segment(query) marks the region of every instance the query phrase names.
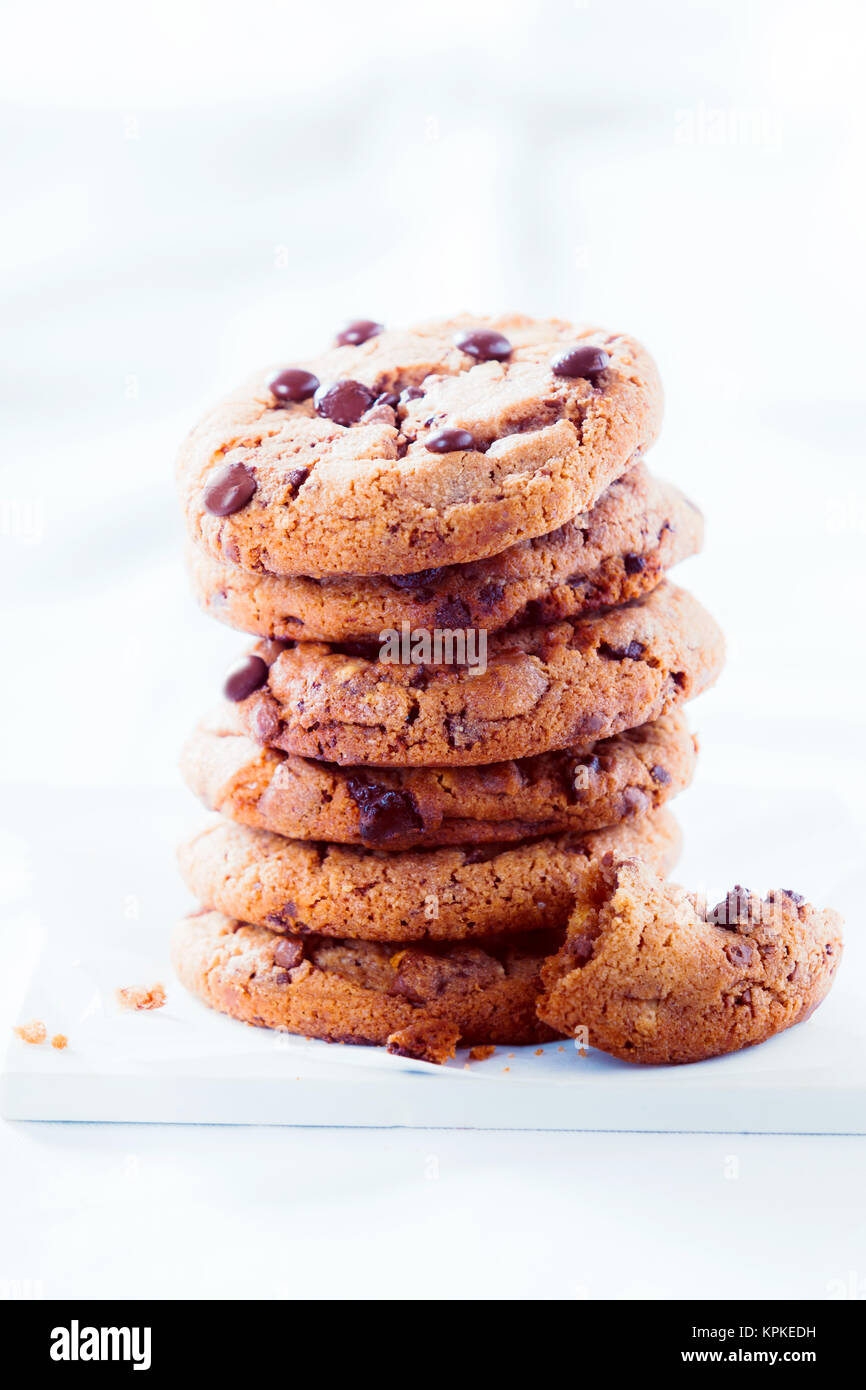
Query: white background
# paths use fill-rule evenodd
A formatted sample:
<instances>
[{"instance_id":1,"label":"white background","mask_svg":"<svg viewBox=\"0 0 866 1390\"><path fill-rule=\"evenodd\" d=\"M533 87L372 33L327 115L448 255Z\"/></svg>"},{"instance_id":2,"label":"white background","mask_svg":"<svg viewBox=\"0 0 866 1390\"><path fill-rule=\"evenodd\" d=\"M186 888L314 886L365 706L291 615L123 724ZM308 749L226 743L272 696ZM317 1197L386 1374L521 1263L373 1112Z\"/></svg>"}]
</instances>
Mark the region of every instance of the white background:
<instances>
[{"instance_id":1,"label":"white background","mask_svg":"<svg viewBox=\"0 0 866 1390\"><path fill-rule=\"evenodd\" d=\"M1 885L6 904L37 903L48 931L88 912L83 866L38 863L39 820L74 814L76 796L164 794L168 815L184 802L174 769L177 748L244 640L200 616L185 587L171 468L177 444L203 407L253 367L323 346L345 317L372 316L393 323L464 309L559 314L637 333L655 352L668 390L665 430L650 464L683 485L708 514L707 551L681 573L727 629L728 670L694 712L703 747L700 782L743 810L724 827L725 863L716 866L717 835L682 802L690 883L787 883L848 911L849 959L856 960L863 840L864 352L864 26L859 4L589 0L585 3L231 4L174 0L148 4L7 4L0 61L4 162L2 543L4 859L19 867ZM15 1295L34 1281L47 1295L456 1296L826 1295L865 1286L861 1139L151 1129L5 1125L3 1288ZM36 943L4 929L3 1019L11 1020ZM147 852L132 823L93 843L89 866L125 853L146 878ZM784 827L760 821L768 790L786 800Z\"/></svg>"}]
</instances>

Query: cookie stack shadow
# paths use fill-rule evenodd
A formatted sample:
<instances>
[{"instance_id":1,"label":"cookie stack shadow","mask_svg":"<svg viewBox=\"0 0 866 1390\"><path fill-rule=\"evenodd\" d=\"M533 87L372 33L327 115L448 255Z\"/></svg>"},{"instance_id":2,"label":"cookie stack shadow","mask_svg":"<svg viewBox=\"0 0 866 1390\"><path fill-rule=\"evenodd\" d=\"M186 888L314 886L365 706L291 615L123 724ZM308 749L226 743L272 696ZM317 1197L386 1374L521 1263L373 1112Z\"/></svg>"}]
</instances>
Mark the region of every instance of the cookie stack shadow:
<instances>
[{"instance_id":1,"label":"cookie stack shadow","mask_svg":"<svg viewBox=\"0 0 866 1390\"><path fill-rule=\"evenodd\" d=\"M183 877L203 908L180 924L174 939L174 964L183 983L210 1006L241 1020L328 1041L376 1044L402 1055L442 1062L461 1046L538 1044L556 1036L536 1015L541 965L559 949L581 879L604 854L639 858L666 874L677 856L679 833L667 804L692 779L696 749L682 706L714 680L723 661L723 638L710 616L666 574L702 546L702 516L678 489L649 473L643 458L658 432L661 393L652 363L633 341L552 321L461 319L396 334L368 322L349 325L321 358L260 378L212 413L186 442L180 464L192 585L206 611L255 639L225 683L225 699L194 731L181 757L184 779L215 816L179 853Z\"/></svg>"}]
</instances>

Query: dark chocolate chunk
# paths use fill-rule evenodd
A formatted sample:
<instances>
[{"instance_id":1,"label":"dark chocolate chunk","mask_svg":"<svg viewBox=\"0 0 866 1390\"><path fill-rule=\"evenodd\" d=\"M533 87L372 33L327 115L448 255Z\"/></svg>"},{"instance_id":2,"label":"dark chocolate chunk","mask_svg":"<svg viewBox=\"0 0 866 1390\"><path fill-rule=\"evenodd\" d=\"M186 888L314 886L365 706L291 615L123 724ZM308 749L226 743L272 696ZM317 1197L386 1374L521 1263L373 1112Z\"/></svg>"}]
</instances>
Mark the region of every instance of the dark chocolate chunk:
<instances>
[{"instance_id":1,"label":"dark chocolate chunk","mask_svg":"<svg viewBox=\"0 0 866 1390\"><path fill-rule=\"evenodd\" d=\"M337 381L326 387L320 387L315 394L314 405L318 414L342 426L350 426L358 422L377 397L372 389L357 381L348 378Z\"/></svg>"},{"instance_id":2,"label":"dark chocolate chunk","mask_svg":"<svg viewBox=\"0 0 866 1390\"><path fill-rule=\"evenodd\" d=\"M503 362L511 355L512 345L508 339L496 330L478 329L458 333L454 340L457 348L480 361L494 360Z\"/></svg>"},{"instance_id":3,"label":"dark chocolate chunk","mask_svg":"<svg viewBox=\"0 0 866 1390\"><path fill-rule=\"evenodd\" d=\"M224 695L233 702L243 701L266 683L269 669L265 661L255 655L249 655L236 665L229 674L223 686Z\"/></svg>"},{"instance_id":4,"label":"dark chocolate chunk","mask_svg":"<svg viewBox=\"0 0 866 1390\"><path fill-rule=\"evenodd\" d=\"M473 437L468 431L458 428L446 428L429 437L425 442L425 447L428 451L436 453L444 453L469 450L475 448Z\"/></svg>"},{"instance_id":5,"label":"dark chocolate chunk","mask_svg":"<svg viewBox=\"0 0 866 1390\"><path fill-rule=\"evenodd\" d=\"M625 647L617 647L605 642L600 643L598 649L600 655L609 660L639 659L645 651L645 645L632 638Z\"/></svg>"},{"instance_id":6,"label":"dark chocolate chunk","mask_svg":"<svg viewBox=\"0 0 866 1390\"><path fill-rule=\"evenodd\" d=\"M247 505L256 491L257 483L253 473L243 463L236 462L223 465L211 477L204 490L203 499L204 505L211 514L219 516L229 516L239 511Z\"/></svg>"},{"instance_id":7,"label":"dark chocolate chunk","mask_svg":"<svg viewBox=\"0 0 866 1390\"><path fill-rule=\"evenodd\" d=\"M268 386L278 404L289 404L302 401L314 395L320 384L318 378L310 372L302 369L291 368L278 373L269 381Z\"/></svg>"},{"instance_id":8,"label":"dark chocolate chunk","mask_svg":"<svg viewBox=\"0 0 866 1390\"><path fill-rule=\"evenodd\" d=\"M595 384L597 376L609 365L610 357L603 349L590 345L581 345L567 350L555 358L552 364L552 368L555 375L566 378L584 378Z\"/></svg>"},{"instance_id":9,"label":"dark chocolate chunk","mask_svg":"<svg viewBox=\"0 0 866 1390\"><path fill-rule=\"evenodd\" d=\"M368 783L357 777L349 777L347 781L347 788L360 813L360 834L366 842L376 845L384 844L395 839L402 839L423 829L423 822L414 796L409 792L397 790L375 783Z\"/></svg>"},{"instance_id":10,"label":"dark chocolate chunk","mask_svg":"<svg viewBox=\"0 0 866 1390\"><path fill-rule=\"evenodd\" d=\"M337 345L359 345L380 334L384 329L384 325L375 321L362 319L346 323L337 335L336 340Z\"/></svg>"},{"instance_id":11,"label":"dark chocolate chunk","mask_svg":"<svg viewBox=\"0 0 866 1390\"><path fill-rule=\"evenodd\" d=\"M445 572L445 567L436 567L412 573L400 575L388 575L389 582L399 589L404 590L418 590L423 589L435 583Z\"/></svg>"},{"instance_id":12,"label":"dark chocolate chunk","mask_svg":"<svg viewBox=\"0 0 866 1390\"><path fill-rule=\"evenodd\" d=\"M451 598L443 601L437 606L434 617L436 625L443 629L462 629L468 627L471 617L471 611L466 603L460 598Z\"/></svg>"},{"instance_id":13,"label":"dark chocolate chunk","mask_svg":"<svg viewBox=\"0 0 866 1390\"><path fill-rule=\"evenodd\" d=\"M289 470L286 476L286 483L290 490L292 498L296 497L301 487L309 476L311 469L302 467Z\"/></svg>"},{"instance_id":14,"label":"dark chocolate chunk","mask_svg":"<svg viewBox=\"0 0 866 1390\"><path fill-rule=\"evenodd\" d=\"M284 937L277 944L274 950L274 964L286 970L290 970L300 964L304 955L304 943L292 937Z\"/></svg>"}]
</instances>

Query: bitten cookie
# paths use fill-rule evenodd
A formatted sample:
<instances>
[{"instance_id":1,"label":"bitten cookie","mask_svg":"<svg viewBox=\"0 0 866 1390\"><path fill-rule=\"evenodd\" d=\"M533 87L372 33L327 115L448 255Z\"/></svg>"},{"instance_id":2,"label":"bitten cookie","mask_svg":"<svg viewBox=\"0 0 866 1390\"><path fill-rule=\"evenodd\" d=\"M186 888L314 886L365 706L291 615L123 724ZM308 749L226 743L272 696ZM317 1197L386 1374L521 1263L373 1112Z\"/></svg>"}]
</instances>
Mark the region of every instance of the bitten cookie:
<instances>
[{"instance_id":1,"label":"bitten cookie","mask_svg":"<svg viewBox=\"0 0 866 1390\"><path fill-rule=\"evenodd\" d=\"M339 763L408 766L450 766L496 762L590 743L657 718L712 684L722 666L725 645L719 627L693 597L665 581L648 596L631 604L590 617L496 634L487 642L486 667L386 662L331 645L307 642L284 650L271 641L258 644L225 688L236 697L243 728L259 742L292 753Z\"/></svg>"},{"instance_id":2,"label":"bitten cookie","mask_svg":"<svg viewBox=\"0 0 866 1390\"><path fill-rule=\"evenodd\" d=\"M643 856L665 871L671 867L679 848L679 830L671 814L664 809L639 820L581 836L565 834L504 847L450 848L392 853L361 848L294 841L219 819L178 849L181 872L192 893L201 902L236 919L295 935L310 933L378 941L433 939L461 940L485 935L565 926L587 863L609 851Z\"/></svg>"},{"instance_id":3,"label":"bitten cookie","mask_svg":"<svg viewBox=\"0 0 866 1390\"><path fill-rule=\"evenodd\" d=\"M661 806L691 782L697 746L681 710L594 744L587 753L567 750L515 761L456 768L384 768L346 767L302 758L258 745L243 733L235 706L227 702L190 737L181 757L181 770L188 786L208 807L233 821L297 840L318 840L396 850L442 845L513 841L565 831L585 832L639 816Z\"/></svg>"},{"instance_id":4,"label":"bitten cookie","mask_svg":"<svg viewBox=\"0 0 866 1390\"><path fill-rule=\"evenodd\" d=\"M764 900L737 887L709 913L680 888L662 882L647 865L612 857L592 866L583 878L564 946L543 968L544 991L539 1002L539 1017L570 1037L586 1028L588 1044L625 1060L649 1063L681 1063L697 1061L750 1046L808 1018L829 991L841 954L841 918L834 911L819 911L788 890L773 890Z\"/></svg>"},{"instance_id":5,"label":"bitten cookie","mask_svg":"<svg viewBox=\"0 0 866 1390\"><path fill-rule=\"evenodd\" d=\"M476 944L425 946L282 936L208 911L185 918L175 933L172 946L173 964L184 986L211 1007L243 1021L329 1041L385 1045L390 1052L442 1063L454 1054L456 1045L539 1043L556 1035L537 1018L536 1004L542 961L561 942L561 934L541 933L536 937L492 938Z\"/></svg>"},{"instance_id":6,"label":"bitten cookie","mask_svg":"<svg viewBox=\"0 0 866 1390\"><path fill-rule=\"evenodd\" d=\"M414 628L481 628L493 632L504 627L550 622L634 599L654 588L670 567L700 550L704 523L698 509L675 487L652 477L642 464L612 483L593 508L549 534L521 542L491 559L403 575L343 575L330 578L281 577L244 570L214 556L200 544L188 546L188 568L198 600L214 618L256 636L335 642L378 639L383 629L399 629L404 620Z\"/></svg>"},{"instance_id":7,"label":"bitten cookie","mask_svg":"<svg viewBox=\"0 0 866 1390\"><path fill-rule=\"evenodd\" d=\"M190 537L214 555L248 570L281 575L398 574L491 556L524 539L550 532L592 504L653 443L661 424L662 392L654 362L636 341L621 335L518 316L492 320L465 315L403 331L387 331L372 323L320 356L264 371L208 414L181 448L177 471Z\"/></svg>"}]
</instances>

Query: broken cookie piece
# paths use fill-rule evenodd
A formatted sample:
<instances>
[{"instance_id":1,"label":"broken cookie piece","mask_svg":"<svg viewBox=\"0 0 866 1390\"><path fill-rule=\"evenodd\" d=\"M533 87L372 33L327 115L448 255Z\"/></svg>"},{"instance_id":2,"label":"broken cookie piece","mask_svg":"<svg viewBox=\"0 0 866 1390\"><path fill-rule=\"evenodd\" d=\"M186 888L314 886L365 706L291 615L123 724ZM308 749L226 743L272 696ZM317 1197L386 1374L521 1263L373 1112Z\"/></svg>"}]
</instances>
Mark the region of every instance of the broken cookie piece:
<instances>
[{"instance_id":1,"label":"broken cookie piece","mask_svg":"<svg viewBox=\"0 0 866 1390\"><path fill-rule=\"evenodd\" d=\"M460 1035L459 1028L444 1020L427 1019L411 1023L389 1036L386 1045L386 1051L393 1055L441 1064L453 1058Z\"/></svg>"},{"instance_id":2,"label":"broken cookie piece","mask_svg":"<svg viewBox=\"0 0 866 1390\"><path fill-rule=\"evenodd\" d=\"M571 918L565 944L543 967L538 1016L554 1028L624 1060L646 1063L688 1063L727 1053L761 1042L810 1016L828 992L841 956L841 919L836 912L818 910L790 890L773 890L763 899L738 886L708 912L694 895L662 880L644 863L606 856L588 874Z\"/></svg>"}]
</instances>

